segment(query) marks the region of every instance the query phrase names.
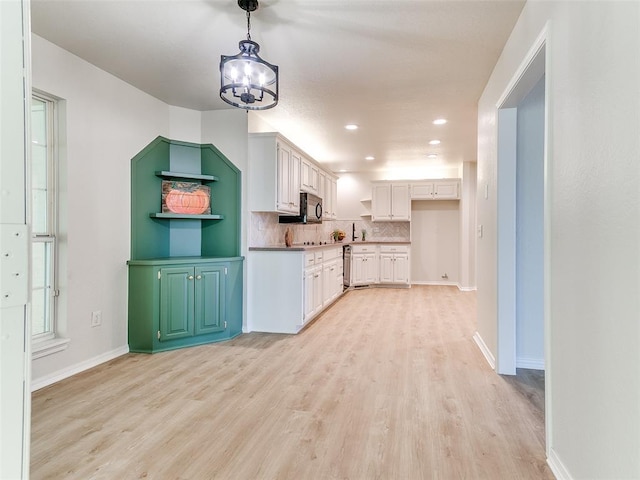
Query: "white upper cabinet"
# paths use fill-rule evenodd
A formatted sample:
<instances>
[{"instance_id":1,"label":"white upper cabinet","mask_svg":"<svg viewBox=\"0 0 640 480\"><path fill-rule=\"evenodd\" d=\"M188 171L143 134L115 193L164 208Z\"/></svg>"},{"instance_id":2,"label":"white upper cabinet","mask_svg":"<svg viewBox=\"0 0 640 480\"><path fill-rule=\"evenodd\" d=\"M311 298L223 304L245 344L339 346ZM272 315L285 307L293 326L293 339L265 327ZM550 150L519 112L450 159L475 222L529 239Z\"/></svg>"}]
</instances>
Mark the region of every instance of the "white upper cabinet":
<instances>
[{"instance_id":1,"label":"white upper cabinet","mask_svg":"<svg viewBox=\"0 0 640 480\"><path fill-rule=\"evenodd\" d=\"M287 214L298 214L300 207L299 199L300 195L300 155L288 141L276 133L259 133L249 135L249 205L251 211L276 212Z\"/></svg>"},{"instance_id":2,"label":"white upper cabinet","mask_svg":"<svg viewBox=\"0 0 640 480\"><path fill-rule=\"evenodd\" d=\"M300 199L299 195L300 187L299 179L300 165L300 156L285 143L278 141L277 148L278 165L277 166L278 173L277 190L277 211L285 213L299 213L300 209Z\"/></svg>"},{"instance_id":3,"label":"white upper cabinet","mask_svg":"<svg viewBox=\"0 0 640 480\"><path fill-rule=\"evenodd\" d=\"M411 183L411 200L454 200L460 198L460 179L440 179L436 180L424 180Z\"/></svg>"},{"instance_id":4,"label":"white upper cabinet","mask_svg":"<svg viewBox=\"0 0 640 480\"><path fill-rule=\"evenodd\" d=\"M323 198L323 219L328 219L327 214L327 202L326 198L327 196L325 192L326 180L327 174L323 171L319 169L318 176L318 189L317 193L318 197Z\"/></svg>"},{"instance_id":5,"label":"white upper cabinet","mask_svg":"<svg viewBox=\"0 0 640 480\"><path fill-rule=\"evenodd\" d=\"M330 174L327 173L325 183L325 191L326 211L326 219L337 219L337 178Z\"/></svg>"},{"instance_id":6,"label":"white upper cabinet","mask_svg":"<svg viewBox=\"0 0 640 480\"><path fill-rule=\"evenodd\" d=\"M300 214L300 191L307 192L318 196L323 199L324 207L323 219L336 219L337 192L336 177L331 173L322 170L315 161L308 157L286 139L277 133L257 133L249 135L249 207L251 211L262 212L276 212L286 214Z\"/></svg>"},{"instance_id":7,"label":"white upper cabinet","mask_svg":"<svg viewBox=\"0 0 640 480\"><path fill-rule=\"evenodd\" d=\"M387 182L374 182L372 186L372 221L410 221L411 206L410 201L410 190L409 183Z\"/></svg>"},{"instance_id":8,"label":"white upper cabinet","mask_svg":"<svg viewBox=\"0 0 640 480\"><path fill-rule=\"evenodd\" d=\"M306 192L311 193L318 195L319 191L319 170L318 166L313 163L308 159L302 156L301 161L301 182L301 190Z\"/></svg>"}]
</instances>

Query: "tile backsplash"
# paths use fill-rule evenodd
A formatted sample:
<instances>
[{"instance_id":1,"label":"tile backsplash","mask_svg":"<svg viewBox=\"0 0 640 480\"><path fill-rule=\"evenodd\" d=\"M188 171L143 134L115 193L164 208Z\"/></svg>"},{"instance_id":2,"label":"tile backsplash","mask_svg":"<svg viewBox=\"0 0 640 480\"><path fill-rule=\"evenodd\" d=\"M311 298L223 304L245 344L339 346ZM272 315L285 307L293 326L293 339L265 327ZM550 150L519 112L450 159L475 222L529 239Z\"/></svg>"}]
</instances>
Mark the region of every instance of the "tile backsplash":
<instances>
[{"instance_id":1,"label":"tile backsplash","mask_svg":"<svg viewBox=\"0 0 640 480\"><path fill-rule=\"evenodd\" d=\"M305 242L332 242L331 232L336 229L342 229L346 234L345 240L351 241L354 223L356 238L360 240L362 229L366 230L366 241L410 241L410 222L373 222L369 219L352 221L344 220L332 220L324 221L320 224L305 225L293 224L278 224L278 213L251 212L250 246L257 247L280 245L284 245L284 237L287 226L293 230L293 244L301 244Z\"/></svg>"}]
</instances>

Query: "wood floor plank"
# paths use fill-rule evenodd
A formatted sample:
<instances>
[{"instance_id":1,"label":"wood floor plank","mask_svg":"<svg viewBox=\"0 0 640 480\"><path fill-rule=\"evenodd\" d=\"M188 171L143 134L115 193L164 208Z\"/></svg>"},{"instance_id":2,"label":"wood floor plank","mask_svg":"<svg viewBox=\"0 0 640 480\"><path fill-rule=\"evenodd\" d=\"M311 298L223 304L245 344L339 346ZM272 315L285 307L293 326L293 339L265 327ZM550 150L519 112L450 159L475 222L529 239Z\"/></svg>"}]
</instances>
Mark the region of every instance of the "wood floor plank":
<instances>
[{"instance_id":1,"label":"wood floor plank","mask_svg":"<svg viewBox=\"0 0 640 480\"><path fill-rule=\"evenodd\" d=\"M456 287L415 286L410 289L366 289L349 292L303 332L294 336L258 333L245 334L232 341L151 355L129 354L33 393L31 478L36 479L280 479L553 479L544 459L543 385L533 376L522 381L498 376L489 368L472 339L475 326L475 292L460 292Z\"/></svg>"}]
</instances>

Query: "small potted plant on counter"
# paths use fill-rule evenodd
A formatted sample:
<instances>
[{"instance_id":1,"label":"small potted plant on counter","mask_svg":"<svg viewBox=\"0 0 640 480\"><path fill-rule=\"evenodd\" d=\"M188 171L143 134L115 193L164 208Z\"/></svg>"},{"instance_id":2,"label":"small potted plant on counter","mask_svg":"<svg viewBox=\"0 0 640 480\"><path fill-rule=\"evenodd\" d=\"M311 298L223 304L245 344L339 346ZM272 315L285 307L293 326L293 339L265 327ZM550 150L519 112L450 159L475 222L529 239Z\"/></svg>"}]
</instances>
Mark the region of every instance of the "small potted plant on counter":
<instances>
[{"instance_id":1,"label":"small potted plant on counter","mask_svg":"<svg viewBox=\"0 0 640 480\"><path fill-rule=\"evenodd\" d=\"M340 242L344 239L346 235L345 232L339 229L335 229L331 234L331 236L335 242Z\"/></svg>"}]
</instances>

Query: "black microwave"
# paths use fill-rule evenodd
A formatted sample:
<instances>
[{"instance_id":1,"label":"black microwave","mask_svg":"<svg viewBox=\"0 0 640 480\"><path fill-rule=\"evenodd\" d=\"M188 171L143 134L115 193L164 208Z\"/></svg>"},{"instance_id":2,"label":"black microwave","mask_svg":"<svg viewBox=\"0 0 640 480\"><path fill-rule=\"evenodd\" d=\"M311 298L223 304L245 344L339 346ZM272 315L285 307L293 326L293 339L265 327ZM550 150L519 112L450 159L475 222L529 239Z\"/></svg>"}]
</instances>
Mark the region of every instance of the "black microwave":
<instances>
[{"instance_id":1,"label":"black microwave","mask_svg":"<svg viewBox=\"0 0 640 480\"><path fill-rule=\"evenodd\" d=\"M280 215L279 219L279 223L294 223L305 224L322 223L323 210L322 199L315 195L301 191L300 196L300 211L299 215L287 216Z\"/></svg>"}]
</instances>

